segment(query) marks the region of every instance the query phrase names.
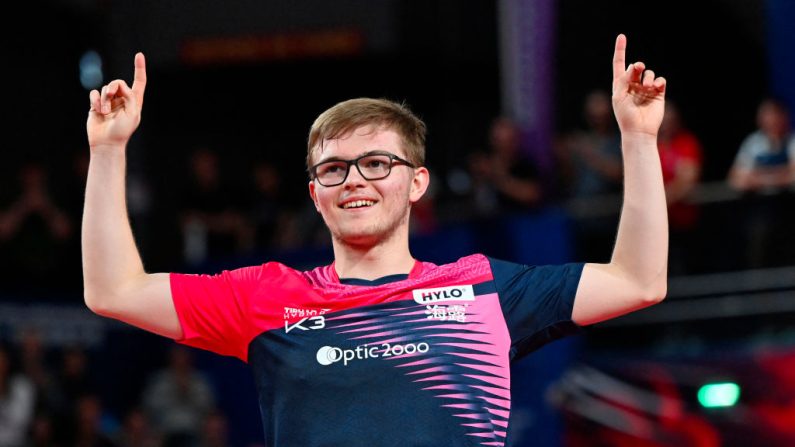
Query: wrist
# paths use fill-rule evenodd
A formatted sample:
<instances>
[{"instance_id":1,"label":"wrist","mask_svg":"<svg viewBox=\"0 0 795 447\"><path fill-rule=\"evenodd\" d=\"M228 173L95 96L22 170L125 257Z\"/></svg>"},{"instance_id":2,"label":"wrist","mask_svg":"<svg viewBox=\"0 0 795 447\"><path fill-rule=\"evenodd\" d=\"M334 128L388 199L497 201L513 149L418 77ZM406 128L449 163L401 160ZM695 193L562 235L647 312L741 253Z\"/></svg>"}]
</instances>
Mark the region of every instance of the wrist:
<instances>
[{"instance_id":1,"label":"wrist","mask_svg":"<svg viewBox=\"0 0 795 447\"><path fill-rule=\"evenodd\" d=\"M657 140L658 138L657 133L650 133L638 131L633 132L622 132L621 136L622 146L627 147L639 147L650 146L657 147Z\"/></svg>"},{"instance_id":2,"label":"wrist","mask_svg":"<svg viewBox=\"0 0 795 447\"><path fill-rule=\"evenodd\" d=\"M100 156L110 156L119 155L124 156L126 149L126 145L119 143L111 143L107 144L90 145L90 153L91 157Z\"/></svg>"}]
</instances>

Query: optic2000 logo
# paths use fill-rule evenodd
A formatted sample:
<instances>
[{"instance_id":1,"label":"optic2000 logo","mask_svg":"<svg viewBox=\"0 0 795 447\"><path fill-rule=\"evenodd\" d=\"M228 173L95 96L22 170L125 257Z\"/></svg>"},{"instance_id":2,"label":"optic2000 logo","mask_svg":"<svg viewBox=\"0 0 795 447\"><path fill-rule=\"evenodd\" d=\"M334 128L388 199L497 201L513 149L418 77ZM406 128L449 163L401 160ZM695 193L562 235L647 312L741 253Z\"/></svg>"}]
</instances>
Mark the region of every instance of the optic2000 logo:
<instances>
[{"instance_id":1,"label":"optic2000 logo","mask_svg":"<svg viewBox=\"0 0 795 447\"><path fill-rule=\"evenodd\" d=\"M358 346L353 349L342 349L337 347L323 346L317 351L316 358L320 365L327 366L337 362L342 361L344 366L347 366L349 362L374 358L384 358L406 354L407 355L418 353L427 353L430 348L429 344L425 342L416 343L394 344L386 343L370 346L366 344Z\"/></svg>"}]
</instances>

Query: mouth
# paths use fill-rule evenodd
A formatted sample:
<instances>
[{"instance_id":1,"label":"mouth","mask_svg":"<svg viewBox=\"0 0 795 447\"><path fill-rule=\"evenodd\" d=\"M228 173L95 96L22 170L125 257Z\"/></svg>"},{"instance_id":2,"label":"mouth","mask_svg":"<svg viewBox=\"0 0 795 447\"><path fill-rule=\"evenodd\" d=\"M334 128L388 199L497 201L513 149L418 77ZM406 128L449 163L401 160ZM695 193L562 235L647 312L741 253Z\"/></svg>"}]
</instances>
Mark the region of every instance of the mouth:
<instances>
[{"instance_id":1,"label":"mouth","mask_svg":"<svg viewBox=\"0 0 795 447\"><path fill-rule=\"evenodd\" d=\"M367 208L371 207L376 204L376 201L370 200L355 200L353 201L349 201L339 205L340 208L345 209L352 209Z\"/></svg>"}]
</instances>

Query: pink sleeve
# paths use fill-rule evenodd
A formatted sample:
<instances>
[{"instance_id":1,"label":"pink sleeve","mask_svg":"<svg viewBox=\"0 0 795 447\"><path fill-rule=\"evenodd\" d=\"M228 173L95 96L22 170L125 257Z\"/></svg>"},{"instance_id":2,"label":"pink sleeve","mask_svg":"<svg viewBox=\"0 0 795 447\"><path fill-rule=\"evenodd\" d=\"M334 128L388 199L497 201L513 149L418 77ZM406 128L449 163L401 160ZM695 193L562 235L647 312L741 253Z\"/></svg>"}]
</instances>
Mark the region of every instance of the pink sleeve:
<instances>
[{"instance_id":1,"label":"pink sleeve","mask_svg":"<svg viewBox=\"0 0 795 447\"><path fill-rule=\"evenodd\" d=\"M248 347L252 333L250 317L251 301L262 282L267 281L263 276L264 268L257 266L222 272L216 275L170 274L170 281L173 300L184 335L178 342L224 355L237 357L244 361L247 361Z\"/></svg>"}]
</instances>

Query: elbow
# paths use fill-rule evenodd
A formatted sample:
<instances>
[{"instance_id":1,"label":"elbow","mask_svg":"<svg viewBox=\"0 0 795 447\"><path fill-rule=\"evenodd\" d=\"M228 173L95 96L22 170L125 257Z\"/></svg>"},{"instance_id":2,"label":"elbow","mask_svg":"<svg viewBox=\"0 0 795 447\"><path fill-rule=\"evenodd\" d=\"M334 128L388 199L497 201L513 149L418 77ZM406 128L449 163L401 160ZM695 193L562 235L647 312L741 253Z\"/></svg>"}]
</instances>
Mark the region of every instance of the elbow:
<instances>
[{"instance_id":1,"label":"elbow","mask_svg":"<svg viewBox=\"0 0 795 447\"><path fill-rule=\"evenodd\" d=\"M112 315L112 309L110 303L112 302L110 294L100 291L85 287L84 292L84 301L89 310L96 314L104 317L108 317Z\"/></svg>"},{"instance_id":2,"label":"elbow","mask_svg":"<svg viewBox=\"0 0 795 447\"><path fill-rule=\"evenodd\" d=\"M90 292L88 288L84 288L84 301L87 308L96 314L101 315L103 310L102 303L100 297L94 292Z\"/></svg>"},{"instance_id":3,"label":"elbow","mask_svg":"<svg viewBox=\"0 0 795 447\"><path fill-rule=\"evenodd\" d=\"M667 294L667 281L662 281L658 284L655 284L648 287L640 294L641 301L645 307L657 304L663 301Z\"/></svg>"}]
</instances>

